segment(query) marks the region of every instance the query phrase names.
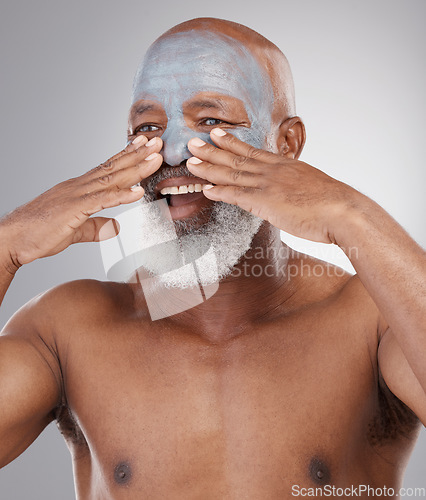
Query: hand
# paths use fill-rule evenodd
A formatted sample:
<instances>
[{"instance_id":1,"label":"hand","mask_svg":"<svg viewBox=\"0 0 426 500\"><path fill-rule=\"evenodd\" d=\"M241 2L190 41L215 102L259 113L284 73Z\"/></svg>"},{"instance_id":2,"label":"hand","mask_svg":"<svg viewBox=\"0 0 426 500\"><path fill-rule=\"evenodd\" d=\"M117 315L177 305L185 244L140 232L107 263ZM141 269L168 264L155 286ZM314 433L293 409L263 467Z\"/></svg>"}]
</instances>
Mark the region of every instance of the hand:
<instances>
[{"instance_id":1,"label":"hand","mask_svg":"<svg viewBox=\"0 0 426 500\"><path fill-rule=\"evenodd\" d=\"M345 223L345 213L358 193L351 187L330 177L321 171L303 162L290 158L255 148L241 141L231 134L215 128L211 133L211 138L218 147L206 143L201 144L199 138L191 139L188 144L189 150L195 156L187 161L188 169L195 175L216 185L203 191L204 195L211 200L224 202L236 205L269 222L276 227L296 236L319 242L336 243L336 233L341 225Z\"/></svg>"},{"instance_id":2,"label":"hand","mask_svg":"<svg viewBox=\"0 0 426 500\"><path fill-rule=\"evenodd\" d=\"M104 240L115 236L119 231L118 223L114 219L102 217L90 217L103 209L134 202L140 199L144 193L143 187L135 185L156 171L162 165L162 156L158 153L163 146L160 137L147 144L147 137L138 136L138 140L130 144L120 152L96 168L78 177L70 179L55 186L32 201L18 208L0 220L0 232L7 268L17 270L20 266L36 259L57 254L73 243Z\"/></svg>"}]
</instances>

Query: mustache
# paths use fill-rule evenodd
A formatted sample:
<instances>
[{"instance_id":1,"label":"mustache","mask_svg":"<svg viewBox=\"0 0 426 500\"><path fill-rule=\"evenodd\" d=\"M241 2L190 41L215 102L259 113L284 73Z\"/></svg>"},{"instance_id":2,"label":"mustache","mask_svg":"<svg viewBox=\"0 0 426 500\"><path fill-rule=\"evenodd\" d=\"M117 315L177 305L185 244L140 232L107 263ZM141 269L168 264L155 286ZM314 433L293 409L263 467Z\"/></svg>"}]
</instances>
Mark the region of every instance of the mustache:
<instances>
[{"instance_id":1,"label":"mustache","mask_svg":"<svg viewBox=\"0 0 426 500\"><path fill-rule=\"evenodd\" d=\"M165 163L163 163L160 169L143 181L141 183L145 190L145 197L150 199L152 202L155 198L155 194L154 189L159 182L163 180L181 176L195 177L188 169L186 165L186 160L179 165L172 167Z\"/></svg>"}]
</instances>

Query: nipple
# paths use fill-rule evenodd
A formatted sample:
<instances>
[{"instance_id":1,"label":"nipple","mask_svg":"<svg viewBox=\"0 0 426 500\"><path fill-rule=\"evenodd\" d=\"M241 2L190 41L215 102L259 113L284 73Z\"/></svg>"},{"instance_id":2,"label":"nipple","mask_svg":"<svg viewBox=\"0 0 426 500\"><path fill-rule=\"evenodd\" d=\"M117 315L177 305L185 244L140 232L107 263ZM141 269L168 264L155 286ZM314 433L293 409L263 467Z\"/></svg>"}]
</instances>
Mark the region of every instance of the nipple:
<instances>
[{"instance_id":1,"label":"nipple","mask_svg":"<svg viewBox=\"0 0 426 500\"><path fill-rule=\"evenodd\" d=\"M119 463L115 468L114 473L114 477L115 481L119 484L124 484L128 482L130 480L131 476L131 471L130 466L126 463Z\"/></svg>"},{"instance_id":2,"label":"nipple","mask_svg":"<svg viewBox=\"0 0 426 500\"><path fill-rule=\"evenodd\" d=\"M323 461L316 457L311 460L309 467L309 474L311 478L315 483L320 484L329 484L331 476L329 469Z\"/></svg>"}]
</instances>

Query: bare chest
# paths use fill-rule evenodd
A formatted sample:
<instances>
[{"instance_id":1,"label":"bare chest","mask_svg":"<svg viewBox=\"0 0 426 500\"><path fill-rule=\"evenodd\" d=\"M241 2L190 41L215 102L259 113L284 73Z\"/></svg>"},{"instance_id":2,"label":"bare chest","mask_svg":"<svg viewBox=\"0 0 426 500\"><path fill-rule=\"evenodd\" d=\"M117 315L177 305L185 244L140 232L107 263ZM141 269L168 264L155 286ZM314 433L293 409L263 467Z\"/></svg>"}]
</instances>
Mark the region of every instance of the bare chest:
<instances>
[{"instance_id":1,"label":"bare chest","mask_svg":"<svg viewBox=\"0 0 426 500\"><path fill-rule=\"evenodd\" d=\"M332 322L316 322L306 319L263 325L230 342L214 345L172 328L153 327L143 334L132 326L122 332L106 331L103 336L89 335L74 347L65 376L68 403L90 449L92 466L97 468L105 483L124 493L123 484L154 499L175 492L177 497L229 498L258 497L259 493L284 494L294 484L321 485L331 480L335 482L365 478L366 450L368 446L368 427L377 408L375 376L365 339L360 332Z\"/></svg>"}]
</instances>

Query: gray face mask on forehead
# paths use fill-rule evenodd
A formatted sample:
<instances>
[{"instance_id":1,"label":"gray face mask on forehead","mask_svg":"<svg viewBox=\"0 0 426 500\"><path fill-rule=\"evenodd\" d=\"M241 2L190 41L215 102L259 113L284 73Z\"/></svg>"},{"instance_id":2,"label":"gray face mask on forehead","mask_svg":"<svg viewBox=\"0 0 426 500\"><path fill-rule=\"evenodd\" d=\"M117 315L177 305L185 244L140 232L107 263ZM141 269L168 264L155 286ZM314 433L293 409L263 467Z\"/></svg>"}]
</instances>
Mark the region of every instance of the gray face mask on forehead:
<instances>
[{"instance_id":1,"label":"gray face mask on forehead","mask_svg":"<svg viewBox=\"0 0 426 500\"><path fill-rule=\"evenodd\" d=\"M274 97L270 80L248 49L241 43L225 35L199 31L189 31L171 35L154 43L148 51L135 77L133 91L132 104L142 99L151 100L159 103L165 111L168 119L167 127L162 136L164 143L163 156L166 163L171 166L176 166L191 156L187 147L188 140L195 136L211 143L209 134L190 129L185 121L183 113L183 104L200 92L213 92L237 98L242 101L251 124L250 128L244 127L236 127L228 131L243 141L257 148L268 148L271 126L271 116L274 104Z\"/></svg>"}]
</instances>

